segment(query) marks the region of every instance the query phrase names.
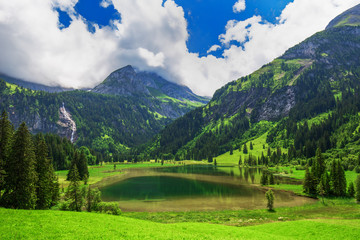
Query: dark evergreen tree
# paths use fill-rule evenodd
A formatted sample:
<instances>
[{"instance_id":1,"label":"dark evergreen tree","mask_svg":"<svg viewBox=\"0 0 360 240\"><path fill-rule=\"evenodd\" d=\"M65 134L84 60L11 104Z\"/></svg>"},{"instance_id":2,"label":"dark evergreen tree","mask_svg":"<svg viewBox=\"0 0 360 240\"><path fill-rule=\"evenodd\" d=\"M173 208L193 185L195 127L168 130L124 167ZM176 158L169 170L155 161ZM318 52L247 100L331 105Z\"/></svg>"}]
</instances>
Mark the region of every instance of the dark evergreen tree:
<instances>
[{"instance_id":1,"label":"dark evergreen tree","mask_svg":"<svg viewBox=\"0 0 360 240\"><path fill-rule=\"evenodd\" d=\"M71 160L69 171L67 175L67 180L70 181L70 175L74 174L71 172L74 171L75 165L77 169L77 167L79 160L78 153L79 152L75 151Z\"/></svg>"},{"instance_id":2,"label":"dark evergreen tree","mask_svg":"<svg viewBox=\"0 0 360 240\"><path fill-rule=\"evenodd\" d=\"M322 155L321 150L319 147L316 152L316 156L312 167L312 174L314 178L317 183L319 182L322 176L325 171L326 168L323 156Z\"/></svg>"},{"instance_id":3,"label":"dark evergreen tree","mask_svg":"<svg viewBox=\"0 0 360 240\"><path fill-rule=\"evenodd\" d=\"M230 145L230 155L233 155L233 147L234 146Z\"/></svg>"},{"instance_id":4,"label":"dark evergreen tree","mask_svg":"<svg viewBox=\"0 0 360 240\"><path fill-rule=\"evenodd\" d=\"M331 193L330 177L327 171L326 170L322 176L321 181L324 189L325 195L330 195Z\"/></svg>"},{"instance_id":5,"label":"dark evergreen tree","mask_svg":"<svg viewBox=\"0 0 360 240\"><path fill-rule=\"evenodd\" d=\"M358 203L360 203L360 175L358 175L355 181L355 198Z\"/></svg>"},{"instance_id":6,"label":"dark evergreen tree","mask_svg":"<svg viewBox=\"0 0 360 240\"><path fill-rule=\"evenodd\" d=\"M1 196L3 188L4 190L5 184L5 177L6 175L5 166L9 156L11 149L10 150L13 131L13 127L11 123L8 118L7 113L4 111L2 114L0 121L0 202L1 200Z\"/></svg>"},{"instance_id":7,"label":"dark evergreen tree","mask_svg":"<svg viewBox=\"0 0 360 240\"><path fill-rule=\"evenodd\" d=\"M91 189L89 185L87 190L86 197L86 210L89 212L95 211L99 211L99 205L101 201L101 193L97 188L95 189Z\"/></svg>"},{"instance_id":8,"label":"dark evergreen tree","mask_svg":"<svg viewBox=\"0 0 360 240\"><path fill-rule=\"evenodd\" d=\"M314 184L315 182L311 172L310 171L308 165L306 167L304 182L303 185L303 189L305 193L310 194L316 194L316 184Z\"/></svg>"},{"instance_id":9,"label":"dark evergreen tree","mask_svg":"<svg viewBox=\"0 0 360 240\"><path fill-rule=\"evenodd\" d=\"M44 138L41 134L36 136L36 142L35 140L36 148L35 152L36 156L36 171L38 176L38 180L36 186L36 192L37 196L36 209L48 209L57 203L53 201L56 200L57 192L59 188L54 185L58 185L56 176L53 167L49 158L48 157L48 149Z\"/></svg>"},{"instance_id":10,"label":"dark evergreen tree","mask_svg":"<svg viewBox=\"0 0 360 240\"><path fill-rule=\"evenodd\" d=\"M36 189L37 175L35 169L35 156L33 144L30 133L24 123L22 123L14 135L14 140L12 144L10 156L5 166L5 170L7 174L5 180L6 184L3 199L8 207L23 209L34 209L36 205Z\"/></svg>"},{"instance_id":11,"label":"dark evergreen tree","mask_svg":"<svg viewBox=\"0 0 360 240\"><path fill-rule=\"evenodd\" d=\"M339 160L334 160L331 165L331 171L330 175L331 181L332 191L335 196L346 196L346 185L347 187L346 181L345 172Z\"/></svg>"},{"instance_id":12,"label":"dark evergreen tree","mask_svg":"<svg viewBox=\"0 0 360 240\"><path fill-rule=\"evenodd\" d=\"M352 182L350 182L348 188L348 196L352 198L356 197L355 196L355 192L354 183Z\"/></svg>"},{"instance_id":13,"label":"dark evergreen tree","mask_svg":"<svg viewBox=\"0 0 360 240\"><path fill-rule=\"evenodd\" d=\"M250 144L250 150L253 150L253 145L251 141Z\"/></svg>"},{"instance_id":14,"label":"dark evergreen tree","mask_svg":"<svg viewBox=\"0 0 360 240\"><path fill-rule=\"evenodd\" d=\"M248 153L248 151L246 143L245 143L243 147L243 153L246 154Z\"/></svg>"},{"instance_id":15,"label":"dark evergreen tree","mask_svg":"<svg viewBox=\"0 0 360 240\"><path fill-rule=\"evenodd\" d=\"M89 177L89 173L88 169L87 160L85 155L83 151L81 151L80 156L79 158L77 168L78 166L79 175L81 180L86 181Z\"/></svg>"},{"instance_id":16,"label":"dark evergreen tree","mask_svg":"<svg viewBox=\"0 0 360 240\"><path fill-rule=\"evenodd\" d=\"M80 178L76 165L75 164L69 176L70 184L68 188L66 195L67 200L70 201L69 205L69 209L72 211L81 211L81 210L83 203L83 194L81 193L80 186L80 182L79 184Z\"/></svg>"},{"instance_id":17,"label":"dark evergreen tree","mask_svg":"<svg viewBox=\"0 0 360 240\"><path fill-rule=\"evenodd\" d=\"M320 195L322 199L322 203L324 203L324 201L325 191L324 186L322 181L320 181L317 187L317 194Z\"/></svg>"}]
</instances>

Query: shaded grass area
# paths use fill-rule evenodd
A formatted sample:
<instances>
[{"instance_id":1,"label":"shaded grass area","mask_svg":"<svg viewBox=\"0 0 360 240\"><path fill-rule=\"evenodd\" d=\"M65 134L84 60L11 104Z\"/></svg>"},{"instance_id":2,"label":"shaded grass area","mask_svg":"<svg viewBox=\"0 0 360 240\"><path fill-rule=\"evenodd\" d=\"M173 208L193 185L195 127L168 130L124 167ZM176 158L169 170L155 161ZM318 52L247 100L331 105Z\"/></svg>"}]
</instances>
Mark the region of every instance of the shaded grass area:
<instances>
[{"instance_id":1,"label":"shaded grass area","mask_svg":"<svg viewBox=\"0 0 360 240\"><path fill-rule=\"evenodd\" d=\"M118 216L105 215L92 213L85 213L53 211L34 211L18 210L0 209L0 238L3 239L304 239L308 238L313 239L360 239L360 220L328 219L280 222L240 228L231 226L219 225L204 223L186 223L164 224Z\"/></svg>"},{"instance_id":2,"label":"shaded grass area","mask_svg":"<svg viewBox=\"0 0 360 240\"><path fill-rule=\"evenodd\" d=\"M255 225L273 222L313 219L321 218L322 219L360 219L360 205L356 204L354 199L348 199L325 199L325 204L322 204L320 201L313 204L295 207L290 207L276 208L276 201L275 204L275 212L270 212L265 209L246 210L205 211L173 212L151 212L147 213L143 212L125 212L124 215L129 217L163 223L196 222L231 225L234 226L242 226Z\"/></svg>"}]
</instances>

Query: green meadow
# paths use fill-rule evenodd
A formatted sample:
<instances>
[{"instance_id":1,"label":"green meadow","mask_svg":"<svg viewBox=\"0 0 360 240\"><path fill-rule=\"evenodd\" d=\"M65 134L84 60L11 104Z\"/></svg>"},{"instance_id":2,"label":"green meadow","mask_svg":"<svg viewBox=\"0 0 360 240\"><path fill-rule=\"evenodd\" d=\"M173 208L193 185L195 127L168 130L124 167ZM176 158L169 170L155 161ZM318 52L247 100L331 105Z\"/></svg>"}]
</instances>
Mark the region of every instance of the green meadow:
<instances>
[{"instance_id":1,"label":"green meadow","mask_svg":"<svg viewBox=\"0 0 360 240\"><path fill-rule=\"evenodd\" d=\"M360 239L360 219L317 219L279 222L243 227L239 227L205 223L200 223L188 222L168 224L159 223L131 218L123 216L116 216L83 212L79 213L75 212L66 212L46 210L47 211L32 211L22 210L0 209L0 238L3 239L307 239Z\"/></svg>"}]
</instances>

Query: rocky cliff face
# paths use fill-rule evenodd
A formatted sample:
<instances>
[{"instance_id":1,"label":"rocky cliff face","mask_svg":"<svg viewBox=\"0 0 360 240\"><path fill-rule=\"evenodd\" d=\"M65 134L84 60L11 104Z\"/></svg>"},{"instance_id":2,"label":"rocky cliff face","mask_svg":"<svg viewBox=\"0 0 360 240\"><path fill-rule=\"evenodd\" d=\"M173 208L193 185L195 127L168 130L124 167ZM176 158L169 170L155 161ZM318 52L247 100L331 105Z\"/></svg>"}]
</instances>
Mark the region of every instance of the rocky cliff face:
<instances>
[{"instance_id":1,"label":"rocky cliff face","mask_svg":"<svg viewBox=\"0 0 360 240\"><path fill-rule=\"evenodd\" d=\"M27 113L26 115L13 111L9 110L9 119L17 129L24 120L29 129L33 133L52 133L57 134L62 137L65 137L74 142L76 141L76 126L75 122L71 119L71 115L67 113L63 107L59 107L59 120L55 123L51 122L46 116L42 116L38 113L33 113L31 114Z\"/></svg>"}]
</instances>

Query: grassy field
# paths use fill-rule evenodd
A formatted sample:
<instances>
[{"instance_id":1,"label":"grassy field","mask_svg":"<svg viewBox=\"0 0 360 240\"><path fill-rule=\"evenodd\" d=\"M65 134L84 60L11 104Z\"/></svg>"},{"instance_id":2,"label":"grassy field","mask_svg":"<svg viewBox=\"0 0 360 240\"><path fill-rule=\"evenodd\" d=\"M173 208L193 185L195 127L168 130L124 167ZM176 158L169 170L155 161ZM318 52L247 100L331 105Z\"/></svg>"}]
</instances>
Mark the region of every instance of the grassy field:
<instances>
[{"instance_id":1,"label":"grassy field","mask_svg":"<svg viewBox=\"0 0 360 240\"><path fill-rule=\"evenodd\" d=\"M360 219L320 219L279 222L253 226L243 227L239 227L220 225L205 223L182 223L168 224L158 223L120 216L114 216L102 214L53 211L34 211L20 210L0 209L0 239L307 239L360 239Z\"/></svg>"}]
</instances>

